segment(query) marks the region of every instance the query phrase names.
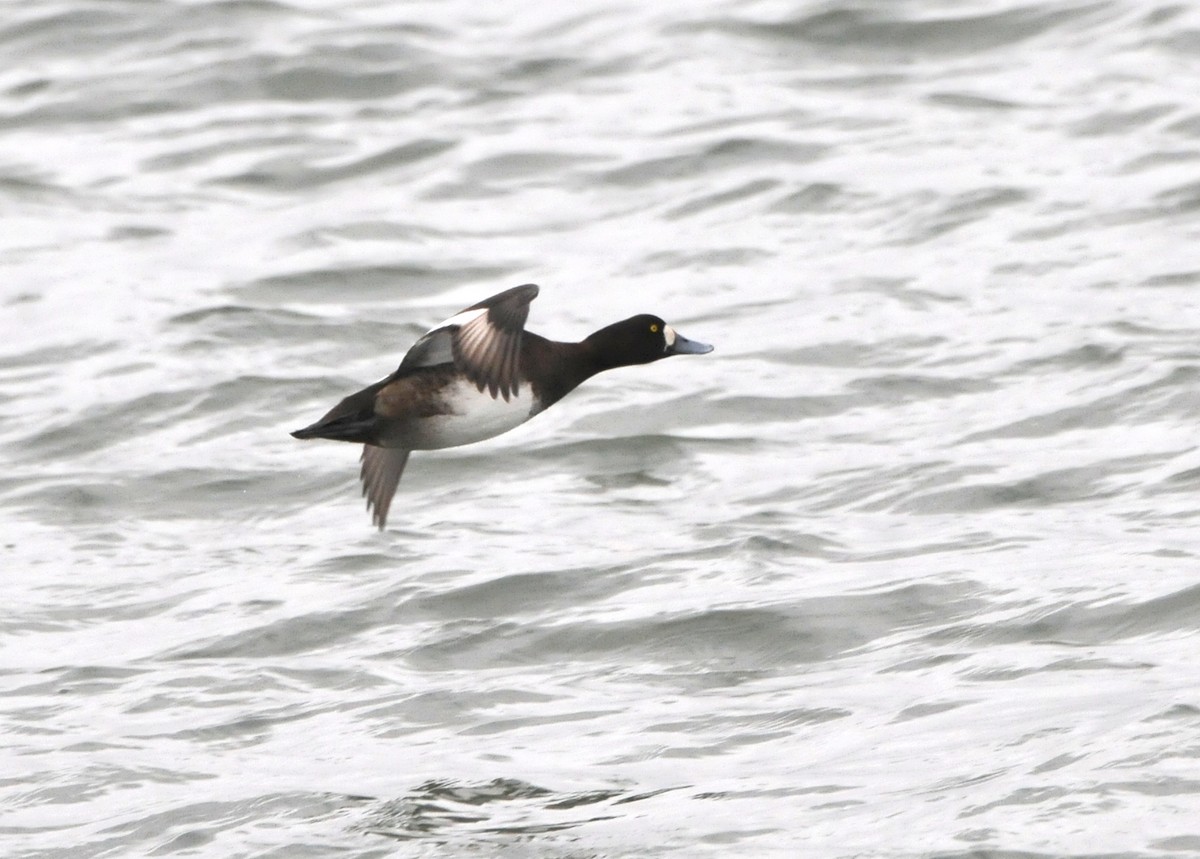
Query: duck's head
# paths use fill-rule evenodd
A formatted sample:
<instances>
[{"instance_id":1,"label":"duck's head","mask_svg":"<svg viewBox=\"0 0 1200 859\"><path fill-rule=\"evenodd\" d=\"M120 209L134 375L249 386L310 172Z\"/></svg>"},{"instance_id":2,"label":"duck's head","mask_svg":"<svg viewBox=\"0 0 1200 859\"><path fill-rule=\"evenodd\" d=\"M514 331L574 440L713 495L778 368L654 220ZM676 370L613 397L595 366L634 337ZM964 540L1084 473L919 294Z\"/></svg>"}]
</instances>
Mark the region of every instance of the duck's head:
<instances>
[{"instance_id":1,"label":"duck's head","mask_svg":"<svg viewBox=\"0 0 1200 859\"><path fill-rule=\"evenodd\" d=\"M704 354L713 351L713 346L686 338L659 317L651 314L640 314L605 327L588 337L587 341L607 365L620 366L649 363L672 355L691 354Z\"/></svg>"}]
</instances>

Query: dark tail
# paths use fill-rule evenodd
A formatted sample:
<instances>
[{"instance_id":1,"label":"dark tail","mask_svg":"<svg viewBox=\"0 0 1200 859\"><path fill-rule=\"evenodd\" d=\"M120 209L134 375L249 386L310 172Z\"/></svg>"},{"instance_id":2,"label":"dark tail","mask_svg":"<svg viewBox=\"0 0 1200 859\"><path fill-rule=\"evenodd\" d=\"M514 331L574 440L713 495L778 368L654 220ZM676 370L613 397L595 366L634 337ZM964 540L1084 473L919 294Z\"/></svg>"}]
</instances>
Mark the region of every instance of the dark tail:
<instances>
[{"instance_id":1,"label":"dark tail","mask_svg":"<svg viewBox=\"0 0 1200 859\"><path fill-rule=\"evenodd\" d=\"M345 398L315 423L291 433L296 439L309 439L318 438L349 442L374 444L377 440L377 418L374 411L375 394L389 381L390 377Z\"/></svg>"},{"instance_id":2,"label":"dark tail","mask_svg":"<svg viewBox=\"0 0 1200 859\"><path fill-rule=\"evenodd\" d=\"M373 415L348 415L331 419L323 419L307 427L291 432L292 437L299 439L312 439L317 438L358 443L369 443L375 438L375 419Z\"/></svg>"}]
</instances>

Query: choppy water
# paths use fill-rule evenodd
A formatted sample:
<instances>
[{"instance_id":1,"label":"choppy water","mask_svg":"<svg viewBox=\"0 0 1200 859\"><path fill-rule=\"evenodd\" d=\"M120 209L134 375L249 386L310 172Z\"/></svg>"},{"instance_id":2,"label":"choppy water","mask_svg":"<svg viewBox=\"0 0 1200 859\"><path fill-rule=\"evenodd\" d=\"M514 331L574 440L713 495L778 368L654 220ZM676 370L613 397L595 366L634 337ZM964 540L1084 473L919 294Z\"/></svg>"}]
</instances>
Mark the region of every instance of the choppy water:
<instances>
[{"instance_id":1,"label":"choppy water","mask_svg":"<svg viewBox=\"0 0 1200 859\"><path fill-rule=\"evenodd\" d=\"M0 655L0 850L6 857L761 856L864 857L1174 857L1200 854L1200 449L1200 65L1200 11L1190 4L1123 2L814 2L615 4L48 0L5 4L0 31L0 490L4 601ZM385 534L372 529L358 495L356 449L288 438L342 395L387 373L426 326L497 290L528 280L543 284L529 327L565 339L636 312L656 312L717 352L603 375L527 426L486 444L412 458Z\"/></svg>"}]
</instances>

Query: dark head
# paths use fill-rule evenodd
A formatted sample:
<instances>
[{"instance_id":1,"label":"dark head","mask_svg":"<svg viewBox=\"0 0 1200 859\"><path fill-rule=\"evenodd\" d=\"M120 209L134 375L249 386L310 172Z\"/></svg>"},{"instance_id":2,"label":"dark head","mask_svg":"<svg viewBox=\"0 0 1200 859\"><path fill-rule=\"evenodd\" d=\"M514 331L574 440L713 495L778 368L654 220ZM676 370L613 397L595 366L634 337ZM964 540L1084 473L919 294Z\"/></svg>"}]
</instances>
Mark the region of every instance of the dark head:
<instances>
[{"instance_id":1,"label":"dark head","mask_svg":"<svg viewBox=\"0 0 1200 859\"><path fill-rule=\"evenodd\" d=\"M615 367L649 363L672 355L685 354L704 354L714 350L711 345L689 340L678 333L660 318L649 314L641 314L603 328L589 336L584 342L593 349L598 360L607 367Z\"/></svg>"}]
</instances>

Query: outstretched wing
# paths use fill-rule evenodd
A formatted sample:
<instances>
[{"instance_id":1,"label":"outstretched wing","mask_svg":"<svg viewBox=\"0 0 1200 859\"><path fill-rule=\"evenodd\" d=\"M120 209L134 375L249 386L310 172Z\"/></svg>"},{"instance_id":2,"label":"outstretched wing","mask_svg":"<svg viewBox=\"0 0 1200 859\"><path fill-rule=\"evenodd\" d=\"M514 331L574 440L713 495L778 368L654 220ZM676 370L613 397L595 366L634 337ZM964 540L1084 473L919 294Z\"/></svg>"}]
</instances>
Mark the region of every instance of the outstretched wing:
<instances>
[{"instance_id":1,"label":"outstretched wing","mask_svg":"<svg viewBox=\"0 0 1200 859\"><path fill-rule=\"evenodd\" d=\"M502 292L465 309L428 332L407 353L397 372L452 362L482 391L486 388L492 397L502 396L507 401L519 392L520 349L530 304L540 291L536 285L526 284Z\"/></svg>"},{"instance_id":2,"label":"outstretched wing","mask_svg":"<svg viewBox=\"0 0 1200 859\"><path fill-rule=\"evenodd\" d=\"M372 520L382 531L385 527L389 509L399 481L410 454L409 450L398 448L385 448L367 444L362 448L360 476L363 486L363 494L367 499L367 507L372 513Z\"/></svg>"}]
</instances>

